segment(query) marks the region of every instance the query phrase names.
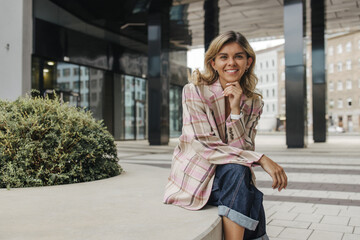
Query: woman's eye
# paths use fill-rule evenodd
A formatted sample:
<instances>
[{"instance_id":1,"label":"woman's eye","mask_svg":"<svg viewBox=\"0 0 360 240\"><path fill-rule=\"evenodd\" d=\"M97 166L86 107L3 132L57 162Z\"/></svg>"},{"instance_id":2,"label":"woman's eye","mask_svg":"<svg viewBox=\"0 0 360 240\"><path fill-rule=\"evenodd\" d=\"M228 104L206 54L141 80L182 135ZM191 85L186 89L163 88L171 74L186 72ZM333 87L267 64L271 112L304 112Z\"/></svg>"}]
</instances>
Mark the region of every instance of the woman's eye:
<instances>
[{"instance_id":1,"label":"woman's eye","mask_svg":"<svg viewBox=\"0 0 360 240\"><path fill-rule=\"evenodd\" d=\"M220 59L227 59L227 57L225 56L220 56Z\"/></svg>"},{"instance_id":2,"label":"woman's eye","mask_svg":"<svg viewBox=\"0 0 360 240\"><path fill-rule=\"evenodd\" d=\"M244 57L241 55L237 55L236 58L238 59L242 59Z\"/></svg>"}]
</instances>

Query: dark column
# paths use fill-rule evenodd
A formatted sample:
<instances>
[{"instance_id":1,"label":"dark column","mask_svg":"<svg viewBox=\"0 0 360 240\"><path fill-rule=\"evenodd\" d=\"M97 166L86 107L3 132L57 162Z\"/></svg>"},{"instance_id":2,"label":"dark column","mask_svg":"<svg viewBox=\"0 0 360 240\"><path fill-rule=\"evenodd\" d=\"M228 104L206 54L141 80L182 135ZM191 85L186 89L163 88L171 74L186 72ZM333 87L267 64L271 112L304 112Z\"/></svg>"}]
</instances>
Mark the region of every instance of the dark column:
<instances>
[{"instance_id":1,"label":"dark column","mask_svg":"<svg viewBox=\"0 0 360 240\"><path fill-rule=\"evenodd\" d=\"M204 39L205 51L207 50L211 42L219 33L219 13L218 0L205 0L204 3L205 18L204 23Z\"/></svg>"},{"instance_id":2,"label":"dark column","mask_svg":"<svg viewBox=\"0 0 360 240\"><path fill-rule=\"evenodd\" d=\"M152 0L150 6L148 16L148 88L149 96L148 100L149 128L148 136L150 145L166 145L169 141L169 26L170 18L169 14L171 3L171 1L157 0Z\"/></svg>"},{"instance_id":3,"label":"dark column","mask_svg":"<svg viewBox=\"0 0 360 240\"><path fill-rule=\"evenodd\" d=\"M306 84L306 67L304 53L305 42L304 37L306 34L306 16L305 0L284 0L284 25L285 47L285 54L286 94L286 143L289 148L301 148L306 147L307 139L307 129Z\"/></svg>"},{"instance_id":4,"label":"dark column","mask_svg":"<svg viewBox=\"0 0 360 240\"><path fill-rule=\"evenodd\" d=\"M311 0L311 11L312 53L312 88L313 110L313 136L314 142L326 142L326 121L325 117L326 111L326 96L325 63L324 39L325 17L324 15L325 11L324 4L324 0Z\"/></svg>"}]
</instances>

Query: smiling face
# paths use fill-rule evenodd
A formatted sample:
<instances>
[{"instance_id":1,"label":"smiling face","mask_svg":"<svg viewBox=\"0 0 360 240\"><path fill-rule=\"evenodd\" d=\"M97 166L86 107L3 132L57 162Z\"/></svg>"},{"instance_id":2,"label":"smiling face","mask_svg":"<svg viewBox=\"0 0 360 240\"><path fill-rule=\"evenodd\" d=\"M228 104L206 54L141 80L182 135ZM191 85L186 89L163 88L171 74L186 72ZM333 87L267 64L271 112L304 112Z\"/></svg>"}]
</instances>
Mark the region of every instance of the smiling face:
<instances>
[{"instance_id":1,"label":"smiling face","mask_svg":"<svg viewBox=\"0 0 360 240\"><path fill-rule=\"evenodd\" d=\"M217 54L211 63L214 70L218 72L220 82L222 87L225 89L226 83L232 82L239 81L245 72L250 66L253 61L251 57L248 58L246 53L242 47L236 42L232 42L224 45Z\"/></svg>"}]
</instances>

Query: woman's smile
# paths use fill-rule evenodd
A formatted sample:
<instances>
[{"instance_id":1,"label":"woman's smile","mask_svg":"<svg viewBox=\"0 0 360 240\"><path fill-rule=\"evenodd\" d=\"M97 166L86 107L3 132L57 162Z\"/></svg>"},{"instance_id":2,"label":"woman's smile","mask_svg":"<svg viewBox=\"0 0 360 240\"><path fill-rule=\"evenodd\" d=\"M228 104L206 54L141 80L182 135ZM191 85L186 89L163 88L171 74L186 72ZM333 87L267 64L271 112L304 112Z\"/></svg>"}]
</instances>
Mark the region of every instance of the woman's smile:
<instances>
[{"instance_id":1,"label":"woman's smile","mask_svg":"<svg viewBox=\"0 0 360 240\"><path fill-rule=\"evenodd\" d=\"M223 88L225 87L226 83L235 82L240 80L245 72L250 66L252 62L252 58L248 57L244 50L239 44L235 42L231 42L224 45L216 56L211 62L212 66L218 73L220 82Z\"/></svg>"}]
</instances>

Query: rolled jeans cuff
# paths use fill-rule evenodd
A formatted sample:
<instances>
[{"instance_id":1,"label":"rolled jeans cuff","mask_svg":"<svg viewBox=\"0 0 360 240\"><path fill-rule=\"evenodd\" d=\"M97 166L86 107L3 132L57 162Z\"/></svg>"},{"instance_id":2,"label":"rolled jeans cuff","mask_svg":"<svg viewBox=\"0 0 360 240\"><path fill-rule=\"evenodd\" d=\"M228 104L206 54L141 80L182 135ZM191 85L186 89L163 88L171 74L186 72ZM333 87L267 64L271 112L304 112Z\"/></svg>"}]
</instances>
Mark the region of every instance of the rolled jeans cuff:
<instances>
[{"instance_id":1,"label":"rolled jeans cuff","mask_svg":"<svg viewBox=\"0 0 360 240\"><path fill-rule=\"evenodd\" d=\"M218 208L218 213L220 216L224 216L228 218L232 221L243 227L252 231L254 231L256 228L259 222L259 221L252 219L247 216L236 211L228 207L223 205L219 205Z\"/></svg>"}]
</instances>

